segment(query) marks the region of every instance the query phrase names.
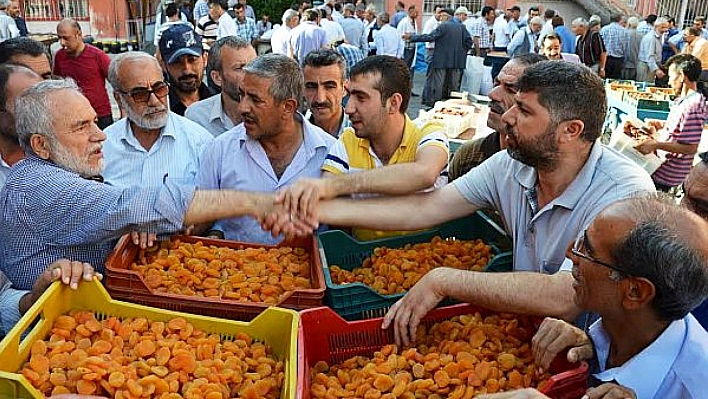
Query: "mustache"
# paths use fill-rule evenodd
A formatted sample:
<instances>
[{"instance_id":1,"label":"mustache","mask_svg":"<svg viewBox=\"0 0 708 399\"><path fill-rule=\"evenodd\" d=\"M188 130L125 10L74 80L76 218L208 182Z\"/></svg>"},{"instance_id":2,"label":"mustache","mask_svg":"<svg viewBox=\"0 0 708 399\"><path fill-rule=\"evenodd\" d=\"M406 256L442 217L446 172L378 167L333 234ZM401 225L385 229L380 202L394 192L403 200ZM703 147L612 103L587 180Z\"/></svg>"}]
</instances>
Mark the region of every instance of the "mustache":
<instances>
[{"instance_id":1,"label":"mustache","mask_svg":"<svg viewBox=\"0 0 708 399\"><path fill-rule=\"evenodd\" d=\"M328 108L332 108L332 103L328 101L319 102L315 101L314 100L311 104L311 107L314 108L319 108L323 107Z\"/></svg>"},{"instance_id":2,"label":"mustache","mask_svg":"<svg viewBox=\"0 0 708 399\"><path fill-rule=\"evenodd\" d=\"M198 76L195 74L187 74L180 76L178 79L178 81L184 81L190 79L198 79Z\"/></svg>"},{"instance_id":3,"label":"mustache","mask_svg":"<svg viewBox=\"0 0 708 399\"><path fill-rule=\"evenodd\" d=\"M258 118L249 113L243 113L241 116L243 120L248 122L251 123L258 123Z\"/></svg>"},{"instance_id":4,"label":"mustache","mask_svg":"<svg viewBox=\"0 0 708 399\"><path fill-rule=\"evenodd\" d=\"M502 115L500 114L504 114L506 111L501 103L497 101L492 101L490 104L490 111Z\"/></svg>"}]
</instances>

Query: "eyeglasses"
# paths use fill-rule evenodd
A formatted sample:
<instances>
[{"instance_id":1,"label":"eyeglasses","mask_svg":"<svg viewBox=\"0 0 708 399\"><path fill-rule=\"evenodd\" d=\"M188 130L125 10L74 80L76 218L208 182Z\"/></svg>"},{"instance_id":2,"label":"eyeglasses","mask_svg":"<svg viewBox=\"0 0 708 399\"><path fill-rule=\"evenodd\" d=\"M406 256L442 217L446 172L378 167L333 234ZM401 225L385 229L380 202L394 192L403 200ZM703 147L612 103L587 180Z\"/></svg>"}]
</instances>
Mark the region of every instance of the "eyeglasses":
<instances>
[{"instance_id":1,"label":"eyeglasses","mask_svg":"<svg viewBox=\"0 0 708 399\"><path fill-rule=\"evenodd\" d=\"M150 89L142 87L135 88L128 92L124 91L118 90L121 94L130 95L133 100L138 103L147 103L149 100L151 94L154 94L158 99L163 98L168 95L169 91L169 84L163 81L155 82Z\"/></svg>"},{"instance_id":2,"label":"eyeglasses","mask_svg":"<svg viewBox=\"0 0 708 399\"><path fill-rule=\"evenodd\" d=\"M623 269L596 259L585 252L581 252L582 249L587 248L587 230L581 236L577 238L571 250L572 254L587 261L601 265L619 273L624 276L628 276L632 275L632 274Z\"/></svg>"}]
</instances>

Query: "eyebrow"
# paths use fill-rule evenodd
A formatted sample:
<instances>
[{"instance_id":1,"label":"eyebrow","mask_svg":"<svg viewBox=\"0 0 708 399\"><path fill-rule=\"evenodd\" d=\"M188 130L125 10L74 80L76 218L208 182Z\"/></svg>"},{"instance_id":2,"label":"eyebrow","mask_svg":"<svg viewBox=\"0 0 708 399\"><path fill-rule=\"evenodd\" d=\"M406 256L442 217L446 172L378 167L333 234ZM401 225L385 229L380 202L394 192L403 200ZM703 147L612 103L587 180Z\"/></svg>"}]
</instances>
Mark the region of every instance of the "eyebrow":
<instances>
[{"instance_id":1,"label":"eyebrow","mask_svg":"<svg viewBox=\"0 0 708 399\"><path fill-rule=\"evenodd\" d=\"M583 233L583 245L585 248L587 253L591 255L594 254L594 248L590 242L588 238L587 230L586 229Z\"/></svg>"},{"instance_id":2,"label":"eyebrow","mask_svg":"<svg viewBox=\"0 0 708 399\"><path fill-rule=\"evenodd\" d=\"M369 97L369 94L366 92L362 90L354 89L350 89L352 90L349 90L350 95L362 95L368 97Z\"/></svg>"}]
</instances>

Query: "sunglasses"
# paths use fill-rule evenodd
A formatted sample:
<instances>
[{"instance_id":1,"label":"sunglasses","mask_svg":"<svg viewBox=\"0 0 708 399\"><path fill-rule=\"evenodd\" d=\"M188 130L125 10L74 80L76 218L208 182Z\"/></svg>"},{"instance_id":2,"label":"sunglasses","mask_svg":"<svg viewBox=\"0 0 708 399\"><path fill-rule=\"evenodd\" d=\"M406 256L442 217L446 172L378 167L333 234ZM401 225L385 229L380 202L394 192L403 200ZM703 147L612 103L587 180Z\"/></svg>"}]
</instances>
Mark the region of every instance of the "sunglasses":
<instances>
[{"instance_id":1,"label":"sunglasses","mask_svg":"<svg viewBox=\"0 0 708 399\"><path fill-rule=\"evenodd\" d=\"M572 248L571 249L571 253L575 256L583 259L589 262L601 265L614 271L619 273L624 276L631 276L632 274L623 269L619 267L599 260L595 258L584 252L584 248L588 248L587 231L585 231L581 236L576 239Z\"/></svg>"},{"instance_id":2,"label":"sunglasses","mask_svg":"<svg viewBox=\"0 0 708 399\"><path fill-rule=\"evenodd\" d=\"M160 81L153 84L151 88L138 87L131 90L129 92L118 90L120 93L131 96L132 99L137 103L147 103L152 93L159 99L163 98L168 95L169 91L169 84L163 81Z\"/></svg>"}]
</instances>

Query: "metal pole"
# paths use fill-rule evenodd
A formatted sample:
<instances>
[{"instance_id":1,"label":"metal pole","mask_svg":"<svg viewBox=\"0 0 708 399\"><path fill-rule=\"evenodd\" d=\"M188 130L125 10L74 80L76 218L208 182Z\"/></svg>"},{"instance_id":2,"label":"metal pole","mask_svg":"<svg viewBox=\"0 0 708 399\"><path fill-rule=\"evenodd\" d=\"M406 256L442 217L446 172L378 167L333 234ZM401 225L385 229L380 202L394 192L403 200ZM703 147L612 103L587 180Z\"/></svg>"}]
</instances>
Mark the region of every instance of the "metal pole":
<instances>
[{"instance_id":1,"label":"metal pole","mask_svg":"<svg viewBox=\"0 0 708 399\"><path fill-rule=\"evenodd\" d=\"M681 0L681 3L679 15L679 22L678 26L680 26L682 30L683 29L687 10L688 0Z\"/></svg>"}]
</instances>

